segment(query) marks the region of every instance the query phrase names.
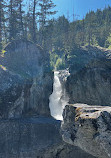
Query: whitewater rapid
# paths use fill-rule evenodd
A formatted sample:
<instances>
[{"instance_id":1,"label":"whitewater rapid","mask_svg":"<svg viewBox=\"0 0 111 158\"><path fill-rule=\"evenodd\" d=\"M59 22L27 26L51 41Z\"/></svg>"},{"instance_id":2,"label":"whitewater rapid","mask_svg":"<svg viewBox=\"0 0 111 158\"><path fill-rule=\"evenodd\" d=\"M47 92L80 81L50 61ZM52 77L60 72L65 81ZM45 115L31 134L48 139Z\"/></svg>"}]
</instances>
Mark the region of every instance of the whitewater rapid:
<instances>
[{"instance_id":1,"label":"whitewater rapid","mask_svg":"<svg viewBox=\"0 0 111 158\"><path fill-rule=\"evenodd\" d=\"M54 81L53 88L53 92L50 97L49 99L50 101L49 105L51 114L51 116L58 120L63 120L63 115L62 117L63 110L65 106L66 104L67 106L68 101L68 97L67 97L64 89L62 89L62 86L58 76L59 72L57 71L55 71L54 74Z\"/></svg>"}]
</instances>

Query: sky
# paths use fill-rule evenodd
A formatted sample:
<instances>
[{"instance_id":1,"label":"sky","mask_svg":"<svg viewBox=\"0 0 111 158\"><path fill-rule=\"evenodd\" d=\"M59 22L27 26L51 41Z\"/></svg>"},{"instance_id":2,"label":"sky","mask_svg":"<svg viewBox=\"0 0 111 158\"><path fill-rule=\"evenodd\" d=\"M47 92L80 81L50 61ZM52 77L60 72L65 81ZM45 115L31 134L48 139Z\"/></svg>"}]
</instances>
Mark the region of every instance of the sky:
<instances>
[{"instance_id":1,"label":"sky","mask_svg":"<svg viewBox=\"0 0 111 158\"><path fill-rule=\"evenodd\" d=\"M55 17L57 18L58 16L63 15L64 15L69 18L70 22L73 18L73 11L75 15L75 19L82 19L86 14L89 10L93 10L96 11L98 9L103 9L109 5L111 6L111 0L53 0L53 1L56 5L55 11L56 10L58 10L58 12Z\"/></svg>"}]
</instances>

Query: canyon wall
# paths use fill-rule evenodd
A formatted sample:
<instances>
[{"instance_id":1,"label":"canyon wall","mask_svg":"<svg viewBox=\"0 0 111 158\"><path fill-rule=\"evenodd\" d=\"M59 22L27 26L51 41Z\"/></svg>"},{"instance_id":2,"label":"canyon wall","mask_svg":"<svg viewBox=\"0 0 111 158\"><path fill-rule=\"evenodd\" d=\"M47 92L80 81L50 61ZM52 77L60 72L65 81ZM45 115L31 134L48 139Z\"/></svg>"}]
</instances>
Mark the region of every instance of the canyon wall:
<instances>
[{"instance_id":1,"label":"canyon wall","mask_svg":"<svg viewBox=\"0 0 111 158\"><path fill-rule=\"evenodd\" d=\"M50 116L49 103L49 97L52 92L53 82L53 74L50 69L49 62L48 54L49 53L45 52L36 45L28 41L22 41L17 40L19 41L14 41L8 44L5 49L4 53L1 53L0 59L1 63L0 68L0 115L1 118L9 118L25 116L39 115Z\"/></svg>"},{"instance_id":2,"label":"canyon wall","mask_svg":"<svg viewBox=\"0 0 111 158\"><path fill-rule=\"evenodd\" d=\"M91 47L90 45L90 48L85 47L78 50L80 52L76 52L77 55L76 58L74 58L73 64L70 65L70 75L67 80L66 85L67 92L69 93L70 102L71 104L76 103L83 103L91 105L111 105L111 51L96 47Z\"/></svg>"}]
</instances>

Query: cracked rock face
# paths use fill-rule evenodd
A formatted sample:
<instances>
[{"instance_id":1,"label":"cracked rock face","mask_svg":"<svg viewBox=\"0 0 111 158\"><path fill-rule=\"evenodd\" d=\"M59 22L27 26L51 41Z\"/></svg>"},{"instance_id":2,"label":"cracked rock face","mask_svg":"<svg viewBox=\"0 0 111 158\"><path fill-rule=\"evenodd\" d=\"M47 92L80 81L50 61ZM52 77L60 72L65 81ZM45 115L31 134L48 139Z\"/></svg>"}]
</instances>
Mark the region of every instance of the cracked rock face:
<instances>
[{"instance_id":1,"label":"cracked rock face","mask_svg":"<svg viewBox=\"0 0 111 158\"><path fill-rule=\"evenodd\" d=\"M63 140L68 143L79 147L83 150L98 158L110 158L111 156L111 107L101 106L90 106L83 104L76 104L72 105L67 105L65 109L63 114L64 120L62 124L62 132Z\"/></svg>"}]
</instances>

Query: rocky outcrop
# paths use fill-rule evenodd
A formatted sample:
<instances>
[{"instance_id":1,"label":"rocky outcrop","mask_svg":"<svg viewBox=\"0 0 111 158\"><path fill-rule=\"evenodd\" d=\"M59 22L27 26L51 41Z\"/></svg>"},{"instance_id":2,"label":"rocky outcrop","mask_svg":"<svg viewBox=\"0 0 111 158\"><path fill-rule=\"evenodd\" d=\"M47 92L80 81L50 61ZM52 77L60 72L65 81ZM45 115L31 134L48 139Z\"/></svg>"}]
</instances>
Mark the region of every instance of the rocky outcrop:
<instances>
[{"instance_id":1,"label":"rocky outcrop","mask_svg":"<svg viewBox=\"0 0 111 158\"><path fill-rule=\"evenodd\" d=\"M98 158L110 158L111 156L111 112L111 107L101 106L91 106L83 104L75 104L73 105L67 105L65 109L63 114L64 120L62 124L62 130L63 140L68 143L79 147L83 150Z\"/></svg>"},{"instance_id":2,"label":"rocky outcrop","mask_svg":"<svg viewBox=\"0 0 111 158\"><path fill-rule=\"evenodd\" d=\"M64 120L62 124L62 132L63 140L69 144L76 146L80 148L86 152L98 158L111 158L111 136L110 138L111 132L111 95L111 50L107 50L99 47L89 47L84 47L79 49L79 50L73 53L74 57L70 66L70 75L66 81L66 89L69 96L69 101L70 105L67 105L64 111L63 116Z\"/></svg>"},{"instance_id":3,"label":"rocky outcrop","mask_svg":"<svg viewBox=\"0 0 111 158\"><path fill-rule=\"evenodd\" d=\"M70 75L67 80L66 87L67 91L69 95L70 101L71 104L76 103L82 103L92 105L111 105L111 51L96 47L84 47L79 50L79 52L73 52L76 53L76 57L74 58L73 62L70 66Z\"/></svg>"},{"instance_id":4,"label":"rocky outcrop","mask_svg":"<svg viewBox=\"0 0 111 158\"><path fill-rule=\"evenodd\" d=\"M49 97L52 92L53 80L53 74L50 69L48 57L48 53L44 52L36 45L28 41L22 40L17 40L19 41L14 41L8 44L5 49L1 54L0 59L0 112L0 117L3 118L15 118L25 116L42 115L46 116L50 116L49 103Z\"/></svg>"},{"instance_id":5,"label":"rocky outcrop","mask_svg":"<svg viewBox=\"0 0 111 158\"><path fill-rule=\"evenodd\" d=\"M65 87L67 80L67 79L70 74L68 69L64 69L66 70L59 70L58 76L61 84L62 92L61 101L65 103L64 104L63 109L68 102L69 100L68 94L66 90L66 85Z\"/></svg>"},{"instance_id":6,"label":"rocky outcrop","mask_svg":"<svg viewBox=\"0 0 111 158\"><path fill-rule=\"evenodd\" d=\"M55 120L51 118L39 117L35 117L31 118L5 120L1 120L0 123L0 158L18 158L16 157L23 158L36 158L40 156L41 151L43 151L48 148L61 143L62 141L60 134L59 135L60 122Z\"/></svg>"},{"instance_id":7,"label":"rocky outcrop","mask_svg":"<svg viewBox=\"0 0 111 158\"><path fill-rule=\"evenodd\" d=\"M43 155L43 157L41 156L41 158L91 158L95 158L95 157L85 152L79 148L77 147L71 146L73 145L68 145L67 143L61 142L63 143L57 146L52 147L54 148L49 148L49 150L41 153L41 155Z\"/></svg>"},{"instance_id":8,"label":"rocky outcrop","mask_svg":"<svg viewBox=\"0 0 111 158\"><path fill-rule=\"evenodd\" d=\"M13 119L4 120L0 120L0 158L75 158L95 158L89 154L88 154L77 147L74 147L63 142L62 139L60 132L60 121L57 121L51 118L41 117L35 117L31 118Z\"/></svg>"}]
</instances>

